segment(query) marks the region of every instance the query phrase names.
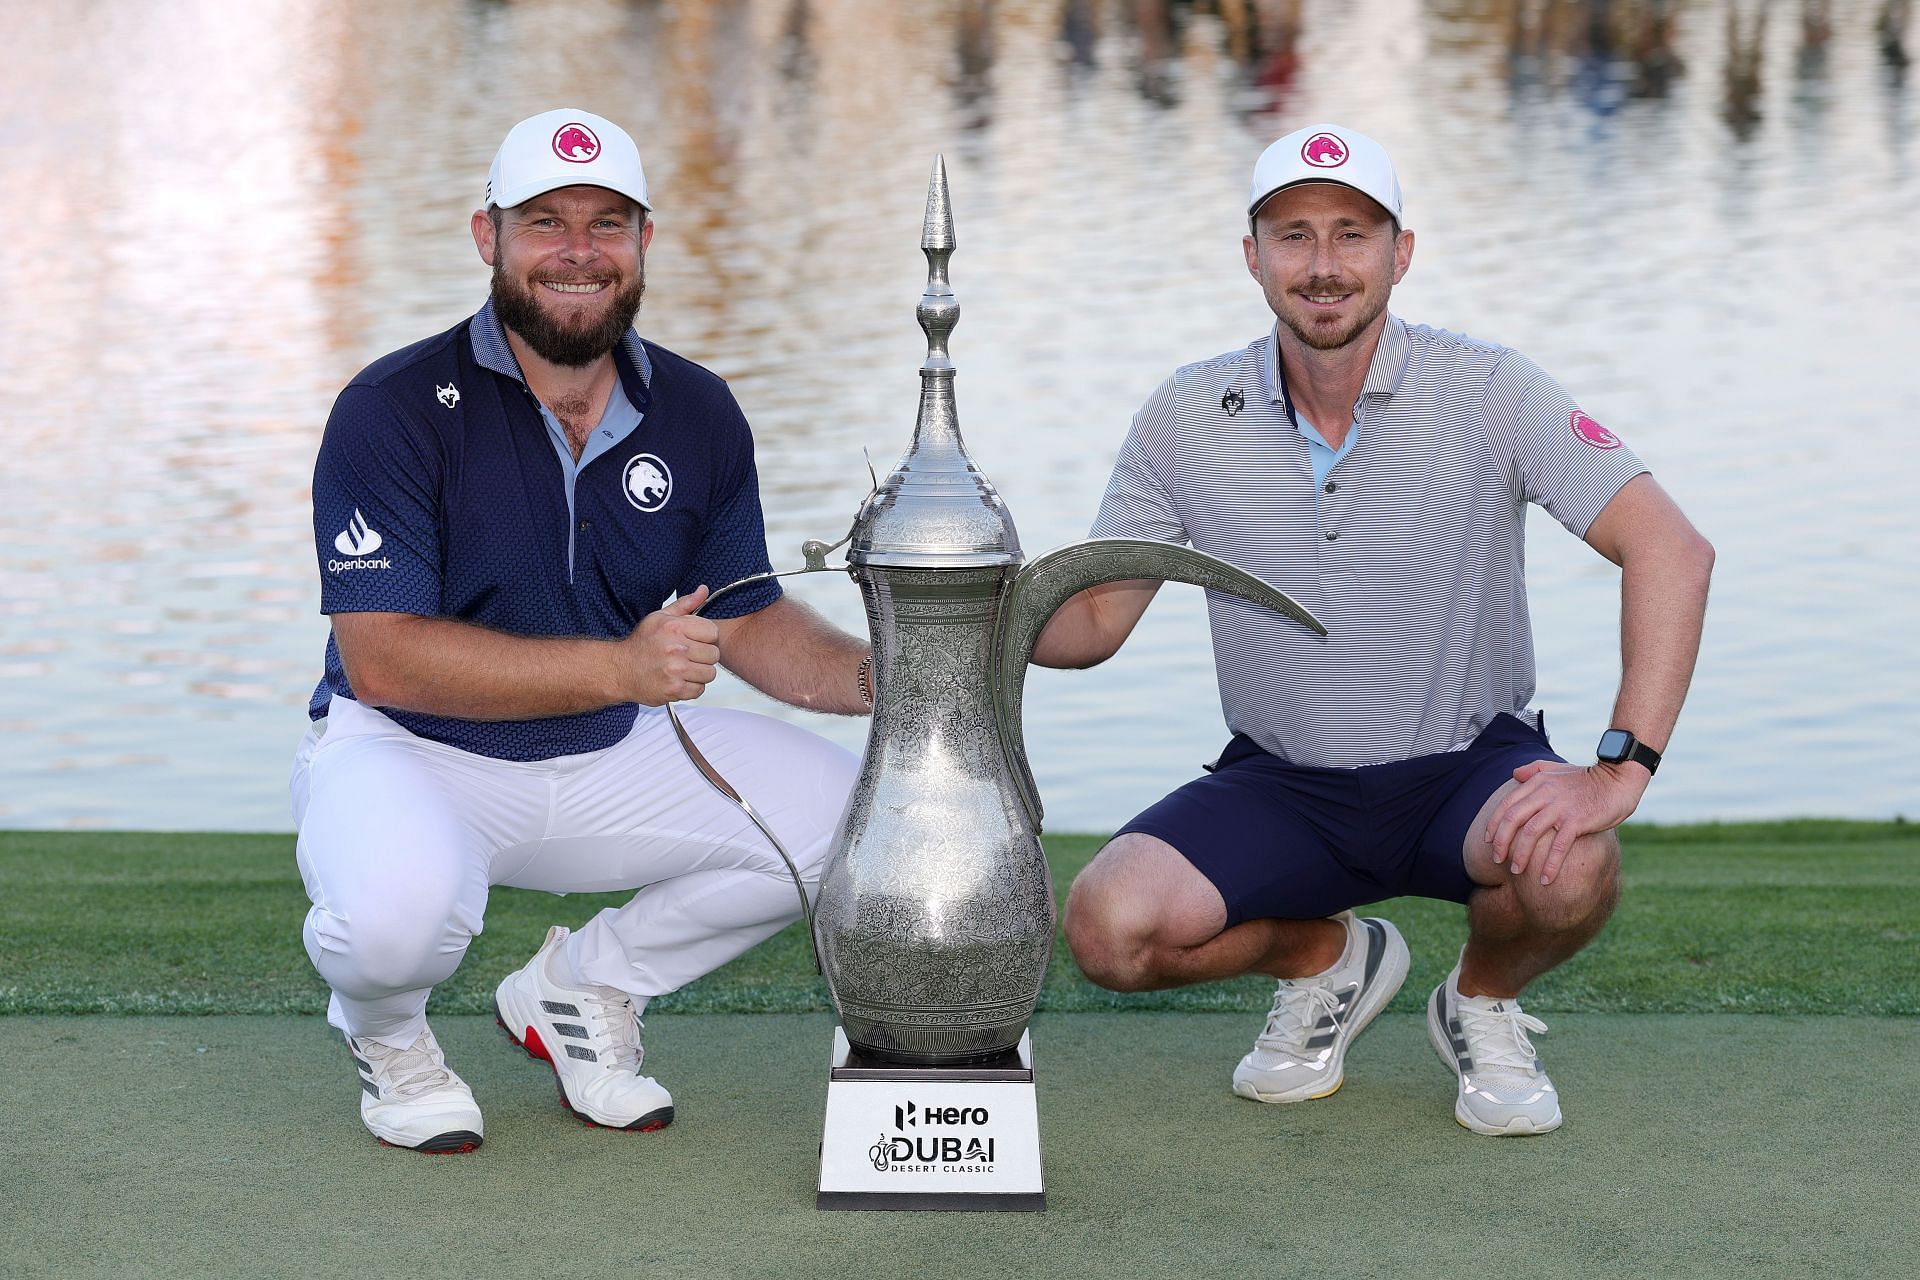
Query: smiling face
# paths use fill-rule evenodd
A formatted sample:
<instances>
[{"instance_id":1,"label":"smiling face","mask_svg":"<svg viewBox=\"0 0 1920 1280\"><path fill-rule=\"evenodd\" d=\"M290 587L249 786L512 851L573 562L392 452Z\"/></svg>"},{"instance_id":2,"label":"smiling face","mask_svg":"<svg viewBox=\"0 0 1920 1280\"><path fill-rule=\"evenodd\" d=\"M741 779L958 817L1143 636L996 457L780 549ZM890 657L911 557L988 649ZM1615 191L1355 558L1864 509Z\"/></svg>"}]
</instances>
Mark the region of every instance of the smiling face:
<instances>
[{"instance_id":1,"label":"smiling face","mask_svg":"<svg viewBox=\"0 0 1920 1280\"><path fill-rule=\"evenodd\" d=\"M497 318L542 359L560 366L583 367L611 352L634 322L645 290L644 253L654 228L643 210L629 198L596 186L571 186L531 198L516 207L474 214L471 228L482 259L493 268L492 293Z\"/></svg>"},{"instance_id":2,"label":"smiling face","mask_svg":"<svg viewBox=\"0 0 1920 1280\"><path fill-rule=\"evenodd\" d=\"M1247 264L1277 318L1307 347L1334 351L1371 336L1382 326L1392 286L1400 281L1410 264L1414 235L1409 231L1396 231L1392 219L1379 204L1352 188L1330 183L1309 183L1278 191L1258 209L1254 231L1242 241Z\"/></svg>"}]
</instances>

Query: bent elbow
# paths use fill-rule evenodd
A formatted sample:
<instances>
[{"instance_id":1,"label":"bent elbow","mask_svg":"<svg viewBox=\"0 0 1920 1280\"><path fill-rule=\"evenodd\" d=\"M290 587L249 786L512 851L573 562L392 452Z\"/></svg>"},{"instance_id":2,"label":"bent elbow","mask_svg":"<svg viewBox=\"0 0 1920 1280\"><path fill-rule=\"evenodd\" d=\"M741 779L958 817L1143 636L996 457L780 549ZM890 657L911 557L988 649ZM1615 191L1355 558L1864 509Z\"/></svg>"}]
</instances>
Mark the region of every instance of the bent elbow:
<instances>
[{"instance_id":1,"label":"bent elbow","mask_svg":"<svg viewBox=\"0 0 1920 1280\"><path fill-rule=\"evenodd\" d=\"M1709 540L1696 532L1688 549L1689 558L1703 584L1710 580L1717 556L1716 550Z\"/></svg>"},{"instance_id":2,"label":"bent elbow","mask_svg":"<svg viewBox=\"0 0 1920 1280\"><path fill-rule=\"evenodd\" d=\"M400 643L410 619L398 616L386 617L365 614L334 618L334 636L342 667L354 699L364 705L376 707L405 705L403 647Z\"/></svg>"},{"instance_id":3,"label":"bent elbow","mask_svg":"<svg viewBox=\"0 0 1920 1280\"><path fill-rule=\"evenodd\" d=\"M1108 646L1100 642L1073 644L1064 642L1048 644L1043 634L1041 643L1036 645L1030 661L1035 665L1053 669L1084 670L1101 664L1117 652L1118 645Z\"/></svg>"},{"instance_id":4,"label":"bent elbow","mask_svg":"<svg viewBox=\"0 0 1920 1280\"><path fill-rule=\"evenodd\" d=\"M400 699L396 688L391 685L380 665L375 662L350 660L342 653L342 667L354 700L365 706L377 708L395 706Z\"/></svg>"}]
</instances>

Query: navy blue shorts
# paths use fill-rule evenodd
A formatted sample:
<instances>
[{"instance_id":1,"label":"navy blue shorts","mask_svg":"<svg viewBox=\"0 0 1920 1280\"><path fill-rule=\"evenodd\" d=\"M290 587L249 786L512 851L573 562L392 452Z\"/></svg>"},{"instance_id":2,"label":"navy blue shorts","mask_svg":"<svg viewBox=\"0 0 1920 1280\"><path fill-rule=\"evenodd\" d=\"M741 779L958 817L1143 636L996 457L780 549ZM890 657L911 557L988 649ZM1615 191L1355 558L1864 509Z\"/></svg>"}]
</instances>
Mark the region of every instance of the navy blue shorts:
<instances>
[{"instance_id":1,"label":"navy blue shorts","mask_svg":"<svg viewBox=\"0 0 1920 1280\"><path fill-rule=\"evenodd\" d=\"M1361 904L1407 895L1465 902L1475 887L1465 872L1462 851L1469 826L1485 802L1524 763L1560 759L1542 732L1503 712L1465 749L1374 766L1325 768L1287 764L1242 735L1236 735L1210 771L1148 809L1120 830L1151 835L1174 847L1212 882L1225 900L1229 926L1254 918L1318 919Z\"/></svg>"}]
</instances>

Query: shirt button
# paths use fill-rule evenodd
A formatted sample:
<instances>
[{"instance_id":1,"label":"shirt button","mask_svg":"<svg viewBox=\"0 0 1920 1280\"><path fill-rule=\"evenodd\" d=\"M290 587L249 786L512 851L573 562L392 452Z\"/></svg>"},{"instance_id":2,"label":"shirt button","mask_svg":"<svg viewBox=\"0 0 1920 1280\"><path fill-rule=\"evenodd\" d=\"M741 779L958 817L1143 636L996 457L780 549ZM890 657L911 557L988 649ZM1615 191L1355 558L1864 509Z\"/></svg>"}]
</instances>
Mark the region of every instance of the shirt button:
<instances>
[{"instance_id":1,"label":"shirt button","mask_svg":"<svg viewBox=\"0 0 1920 1280\"><path fill-rule=\"evenodd\" d=\"M1337 540L1338 534L1336 530L1328 530L1325 535L1326 539L1330 541Z\"/></svg>"},{"instance_id":2,"label":"shirt button","mask_svg":"<svg viewBox=\"0 0 1920 1280\"><path fill-rule=\"evenodd\" d=\"M590 522L586 520L581 520L578 525L578 529L583 532L588 530L590 527Z\"/></svg>"},{"instance_id":3,"label":"shirt button","mask_svg":"<svg viewBox=\"0 0 1920 1280\"><path fill-rule=\"evenodd\" d=\"M1327 481L1324 486L1324 491L1329 494L1335 493L1338 487L1337 482Z\"/></svg>"}]
</instances>

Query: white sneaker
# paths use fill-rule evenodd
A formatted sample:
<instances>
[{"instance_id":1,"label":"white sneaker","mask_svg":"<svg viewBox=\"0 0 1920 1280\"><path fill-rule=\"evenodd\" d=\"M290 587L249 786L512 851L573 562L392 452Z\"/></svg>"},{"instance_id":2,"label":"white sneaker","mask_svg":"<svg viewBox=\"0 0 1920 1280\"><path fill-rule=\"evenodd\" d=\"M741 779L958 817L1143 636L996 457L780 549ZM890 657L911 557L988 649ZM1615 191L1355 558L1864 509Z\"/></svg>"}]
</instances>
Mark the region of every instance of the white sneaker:
<instances>
[{"instance_id":1,"label":"white sneaker","mask_svg":"<svg viewBox=\"0 0 1920 1280\"><path fill-rule=\"evenodd\" d=\"M1351 911L1333 918L1346 926L1348 941L1343 961L1326 974L1279 981L1268 1019L1251 1052L1240 1061L1233 1074L1234 1093L1270 1104L1326 1097L1339 1089L1344 1081L1344 1058L1348 1045L1382 1010L1404 982L1409 966L1409 951L1398 929L1381 918L1356 919Z\"/></svg>"},{"instance_id":2,"label":"white sneaker","mask_svg":"<svg viewBox=\"0 0 1920 1280\"><path fill-rule=\"evenodd\" d=\"M483 1119L468 1085L449 1068L431 1029L427 1027L408 1049L395 1049L368 1038L344 1037L359 1070L361 1086L360 1110L365 1127L385 1145L438 1154L471 1152L483 1142Z\"/></svg>"},{"instance_id":3,"label":"white sneaker","mask_svg":"<svg viewBox=\"0 0 1920 1280\"><path fill-rule=\"evenodd\" d=\"M575 986L554 976L567 973L562 948L569 930L555 925L531 961L501 982L496 993L496 1020L531 1055L552 1065L565 1105L589 1124L648 1132L666 1127L675 1116L671 1095L651 1078L638 1074L644 1054L639 1035L640 1024L628 994L602 985Z\"/></svg>"},{"instance_id":4,"label":"white sneaker","mask_svg":"<svg viewBox=\"0 0 1920 1280\"><path fill-rule=\"evenodd\" d=\"M1459 1086L1454 1114L1459 1124L1476 1133L1494 1136L1539 1134L1558 1128L1563 1121L1556 1092L1527 1035L1546 1031L1546 1024L1522 1011L1516 998L1463 997L1458 992L1459 963L1433 993L1428 1006L1428 1031L1435 1049L1456 1074Z\"/></svg>"}]
</instances>

